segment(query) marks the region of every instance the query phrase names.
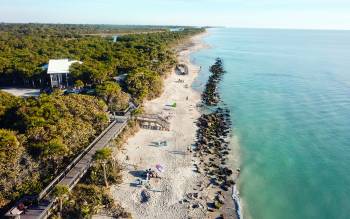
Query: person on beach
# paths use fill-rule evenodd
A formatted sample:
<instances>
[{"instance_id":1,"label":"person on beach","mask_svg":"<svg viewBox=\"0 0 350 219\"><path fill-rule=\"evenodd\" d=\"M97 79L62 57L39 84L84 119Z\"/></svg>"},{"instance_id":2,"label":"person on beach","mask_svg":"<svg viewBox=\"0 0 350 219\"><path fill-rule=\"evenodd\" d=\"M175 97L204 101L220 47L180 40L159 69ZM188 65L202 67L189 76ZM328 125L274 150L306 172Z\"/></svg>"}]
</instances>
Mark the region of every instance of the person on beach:
<instances>
[{"instance_id":1,"label":"person on beach","mask_svg":"<svg viewBox=\"0 0 350 219\"><path fill-rule=\"evenodd\" d=\"M150 168L146 170L146 181L149 181L151 177L151 168Z\"/></svg>"},{"instance_id":2,"label":"person on beach","mask_svg":"<svg viewBox=\"0 0 350 219\"><path fill-rule=\"evenodd\" d=\"M190 151L188 152L192 153L192 147L190 146L188 146L187 151Z\"/></svg>"}]
</instances>

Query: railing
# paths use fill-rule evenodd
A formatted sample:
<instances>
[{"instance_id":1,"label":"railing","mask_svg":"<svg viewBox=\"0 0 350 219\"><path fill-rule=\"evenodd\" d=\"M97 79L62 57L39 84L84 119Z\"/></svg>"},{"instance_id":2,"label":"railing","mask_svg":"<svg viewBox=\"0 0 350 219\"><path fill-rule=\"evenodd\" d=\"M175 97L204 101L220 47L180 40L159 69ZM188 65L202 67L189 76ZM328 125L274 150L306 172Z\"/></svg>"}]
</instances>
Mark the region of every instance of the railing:
<instances>
[{"instance_id":1,"label":"railing","mask_svg":"<svg viewBox=\"0 0 350 219\"><path fill-rule=\"evenodd\" d=\"M150 121L158 123L162 126L167 129L169 129L170 125L169 122L160 116L156 114L143 114L145 115L137 116L138 121L139 120L152 120Z\"/></svg>"},{"instance_id":2,"label":"railing","mask_svg":"<svg viewBox=\"0 0 350 219\"><path fill-rule=\"evenodd\" d=\"M158 117L158 122L159 120L161 124L162 123L163 126L169 128L170 125L168 121L167 121L163 118L159 116Z\"/></svg>"},{"instance_id":3,"label":"railing","mask_svg":"<svg viewBox=\"0 0 350 219\"><path fill-rule=\"evenodd\" d=\"M92 159L83 169L68 186L70 187L68 188L71 188L75 186L88 170L93 162ZM127 124L128 120L124 120L118 131L114 134L115 136L120 134L120 132L124 129ZM118 122L117 119L114 124ZM109 128L107 131L108 131L111 129ZM88 152L84 155L85 156Z\"/></svg>"},{"instance_id":4,"label":"railing","mask_svg":"<svg viewBox=\"0 0 350 219\"><path fill-rule=\"evenodd\" d=\"M106 132L110 130L110 128L118 121L114 121L96 138L95 138L93 142L89 144L89 146L84 149L65 169L65 170L60 173L53 181L40 192L37 198L38 202L39 201L47 195L54 187L55 186L60 182L73 167L88 153L96 143L97 141L101 139Z\"/></svg>"}]
</instances>

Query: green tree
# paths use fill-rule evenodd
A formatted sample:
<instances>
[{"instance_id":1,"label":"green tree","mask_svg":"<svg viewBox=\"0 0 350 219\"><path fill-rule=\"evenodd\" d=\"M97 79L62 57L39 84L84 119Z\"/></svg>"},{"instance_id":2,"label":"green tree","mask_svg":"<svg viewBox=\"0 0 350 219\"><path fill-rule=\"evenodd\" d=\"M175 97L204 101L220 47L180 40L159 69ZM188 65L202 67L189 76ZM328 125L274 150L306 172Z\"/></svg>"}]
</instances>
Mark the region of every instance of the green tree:
<instances>
[{"instance_id":1,"label":"green tree","mask_svg":"<svg viewBox=\"0 0 350 219\"><path fill-rule=\"evenodd\" d=\"M22 102L23 101L19 98L8 93L1 91L0 92L0 127L4 128L8 128L12 126L13 126L15 120L17 120L16 115L16 111Z\"/></svg>"},{"instance_id":2,"label":"green tree","mask_svg":"<svg viewBox=\"0 0 350 219\"><path fill-rule=\"evenodd\" d=\"M59 138L55 138L51 140L48 143L43 146L42 151L42 155L43 157L47 157L52 160L56 160L58 157L62 157L68 152L68 148L67 145L64 144L62 139Z\"/></svg>"},{"instance_id":3,"label":"green tree","mask_svg":"<svg viewBox=\"0 0 350 219\"><path fill-rule=\"evenodd\" d=\"M129 104L129 95L124 92L123 92L118 84L114 82L106 82L96 87L96 94L106 102L108 106L110 111L118 111L123 110L127 108Z\"/></svg>"},{"instance_id":4,"label":"green tree","mask_svg":"<svg viewBox=\"0 0 350 219\"><path fill-rule=\"evenodd\" d=\"M20 144L17 138L15 133L12 131L7 130L3 129L0 129L0 169L5 169L5 165L6 166L10 164L14 164L20 157L23 151L23 149Z\"/></svg>"},{"instance_id":5,"label":"green tree","mask_svg":"<svg viewBox=\"0 0 350 219\"><path fill-rule=\"evenodd\" d=\"M51 178L52 174L55 174L62 169L73 156L78 153L100 132L108 125L107 107L103 101L95 97L84 95L42 95L38 98L28 99L20 106L16 113L18 117L18 123L21 128L20 131L24 134L25 138L24 145L40 165L44 183Z\"/></svg>"},{"instance_id":6,"label":"green tree","mask_svg":"<svg viewBox=\"0 0 350 219\"><path fill-rule=\"evenodd\" d=\"M53 195L56 196L59 202L59 209L58 214L59 212L59 216L61 219L61 213L63 209L63 204L65 200L69 197L69 194L70 192L68 187L64 185L59 184L54 188Z\"/></svg>"},{"instance_id":7,"label":"green tree","mask_svg":"<svg viewBox=\"0 0 350 219\"><path fill-rule=\"evenodd\" d=\"M94 160L100 164L103 170L104 180L106 188L107 187L109 187L108 182L106 169L106 165L109 159L110 160L112 156L112 149L110 148L102 148L104 149L97 150L94 156Z\"/></svg>"},{"instance_id":8,"label":"green tree","mask_svg":"<svg viewBox=\"0 0 350 219\"><path fill-rule=\"evenodd\" d=\"M84 82L80 80L76 80L78 81L75 81L74 85L76 88L80 88L84 87Z\"/></svg>"},{"instance_id":9,"label":"green tree","mask_svg":"<svg viewBox=\"0 0 350 219\"><path fill-rule=\"evenodd\" d=\"M7 130L0 129L0 152L1 156L0 161L0 186L1 190L0 195L0 208L4 207L8 203L18 198L24 194L30 194L34 192L39 192L40 188L39 175L38 173L39 171L38 167L25 151L25 148L21 145L22 139L16 136L14 132Z\"/></svg>"},{"instance_id":10,"label":"green tree","mask_svg":"<svg viewBox=\"0 0 350 219\"><path fill-rule=\"evenodd\" d=\"M163 87L163 82L161 78L156 72L149 70L145 68L138 68L129 73L126 81L128 88L129 92L135 97L136 97L139 102L141 102L146 99L151 99L157 97L162 93Z\"/></svg>"},{"instance_id":11,"label":"green tree","mask_svg":"<svg viewBox=\"0 0 350 219\"><path fill-rule=\"evenodd\" d=\"M104 189L95 185L78 184L72 192L71 197L72 202L68 203L70 204L68 212L64 213L71 218L88 218L92 215L97 213L101 209L105 206L110 206L113 202Z\"/></svg>"},{"instance_id":12,"label":"green tree","mask_svg":"<svg viewBox=\"0 0 350 219\"><path fill-rule=\"evenodd\" d=\"M85 61L83 64L81 64L77 62L75 63L73 63L70 67L70 77L72 77L72 79L77 81L78 80L83 81L81 82L89 83L89 80L88 71L85 64L84 65Z\"/></svg>"}]
</instances>

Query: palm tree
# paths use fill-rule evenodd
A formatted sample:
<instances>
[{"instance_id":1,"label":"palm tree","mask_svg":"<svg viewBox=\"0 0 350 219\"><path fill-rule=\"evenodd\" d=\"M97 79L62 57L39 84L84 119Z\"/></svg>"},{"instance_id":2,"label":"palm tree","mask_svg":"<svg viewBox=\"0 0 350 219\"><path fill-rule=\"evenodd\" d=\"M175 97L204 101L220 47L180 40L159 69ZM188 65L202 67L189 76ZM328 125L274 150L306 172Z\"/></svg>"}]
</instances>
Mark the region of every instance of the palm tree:
<instances>
[{"instance_id":1,"label":"palm tree","mask_svg":"<svg viewBox=\"0 0 350 219\"><path fill-rule=\"evenodd\" d=\"M102 148L104 149L97 150L94 156L94 160L98 162L102 167L103 171L105 186L108 187L109 187L107 177L106 169L106 165L108 161L109 160L110 160L112 156L112 152L111 148Z\"/></svg>"},{"instance_id":2,"label":"palm tree","mask_svg":"<svg viewBox=\"0 0 350 219\"><path fill-rule=\"evenodd\" d=\"M60 184L58 184L55 188L53 192L53 195L56 196L59 201L59 216L61 219L61 214L63 207L63 203L66 198L68 198L69 192L69 188L67 186Z\"/></svg>"}]
</instances>

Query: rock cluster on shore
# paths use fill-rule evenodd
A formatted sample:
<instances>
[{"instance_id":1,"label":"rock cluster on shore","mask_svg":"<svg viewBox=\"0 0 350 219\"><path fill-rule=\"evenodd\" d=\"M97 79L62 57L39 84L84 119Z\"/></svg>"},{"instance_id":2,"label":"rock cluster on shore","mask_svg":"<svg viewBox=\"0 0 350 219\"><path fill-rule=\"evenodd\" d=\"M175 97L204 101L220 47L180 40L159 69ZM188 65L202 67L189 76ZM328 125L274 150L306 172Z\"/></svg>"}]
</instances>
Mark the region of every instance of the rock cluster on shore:
<instances>
[{"instance_id":1,"label":"rock cluster on shore","mask_svg":"<svg viewBox=\"0 0 350 219\"><path fill-rule=\"evenodd\" d=\"M193 156L199 158L199 165L195 165L198 172L202 173L208 178L209 182L208 186L211 185L219 188L224 191L228 191L230 187L234 184L232 177L233 171L226 166L227 162L227 156L230 150L228 138L230 133L230 126L231 124L228 109L219 108L209 114L203 114L198 120L197 125L199 128L197 134L197 141L195 145ZM213 202L215 208L223 204L218 194Z\"/></svg>"},{"instance_id":2,"label":"rock cluster on shore","mask_svg":"<svg viewBox=\"0 0 350 219\"><path fill-rule=\"evenodd\" d=\"M222 76L225 72L223 67L223 63L221 59L217 57L215 64L211 66L209 70L212 74L211 74L205 87L205 89L202 94L202 99L203 103L209 106L214 106L218 104L220 100L220 98L219 94L217 90L218 83L220 82Z\"/></svg>"}]
</instances>

